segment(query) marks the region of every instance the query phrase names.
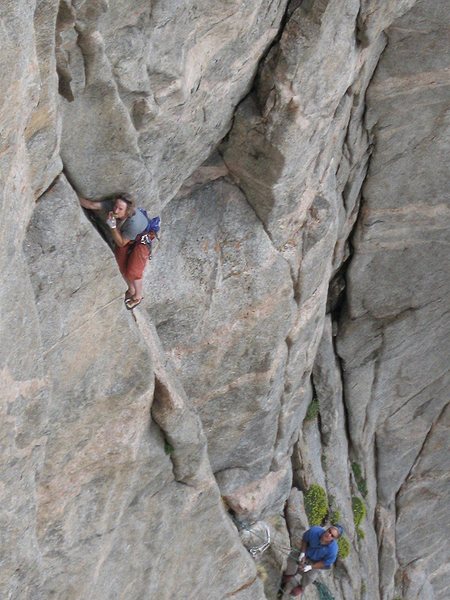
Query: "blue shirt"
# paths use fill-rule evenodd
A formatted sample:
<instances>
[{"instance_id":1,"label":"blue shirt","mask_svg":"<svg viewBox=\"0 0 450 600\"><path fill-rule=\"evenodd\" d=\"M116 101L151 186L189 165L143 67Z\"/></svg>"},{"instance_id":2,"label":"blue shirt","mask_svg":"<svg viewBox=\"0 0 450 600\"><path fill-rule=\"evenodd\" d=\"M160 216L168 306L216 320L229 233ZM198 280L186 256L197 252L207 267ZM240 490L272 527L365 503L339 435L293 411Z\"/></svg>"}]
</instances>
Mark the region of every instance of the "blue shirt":
<instances>
[{"instance_id":1,"label":"blue shirt","mask_svg":"<svg viewBox=\"0 0 450 600\"><path fill-rule=\"evenodd\" d=\"M320 543L320 538L326 530L319 526L314 526L305 532L302 539L307 543L306 556L310 561L315 562L323 561L327 568L331 567L337 559L338 551L338 544L334 539L330 544L326 545Z\"/></svg>"}]
</instances>

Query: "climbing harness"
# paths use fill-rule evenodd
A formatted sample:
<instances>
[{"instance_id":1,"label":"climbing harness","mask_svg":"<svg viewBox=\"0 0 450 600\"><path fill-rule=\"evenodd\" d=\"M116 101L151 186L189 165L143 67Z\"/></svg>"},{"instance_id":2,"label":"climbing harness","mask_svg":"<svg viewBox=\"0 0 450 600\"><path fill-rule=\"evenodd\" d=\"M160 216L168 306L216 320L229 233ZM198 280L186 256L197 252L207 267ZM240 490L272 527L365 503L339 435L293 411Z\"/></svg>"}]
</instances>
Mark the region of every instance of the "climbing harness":
<instances>
[{"instance_id":1,"label":"climbing harness","mask_svg":"<svg viewBox=\"0 0 450 600\"><path fill-rule=\"evenodd\" d=\"M151 239L150 234L144 234L139 237L139 243L146 245L149 251L149 261L151 258L152 250L152 237ZM158 239L159 241L159 239L156 235L153 239Z\"/></svg>"},{"instance_id":2,"label":"climbing harness","mask_svg":"<svg viewBox=\"0 0 450 600\"><path fill-rule=\"evenodd\" d=\"M138 208L139 211L144 215L147 220L147 225L144 231L137 236L129 245L128 253L130 253L137 242L146 246L147 246L149 253L149 260L151 260L153 248L153 243L155 239L159 242L160 238L159 237L160 226L161 220L159 216L149 219L147 212L144 208Z\"/></svg>"}]
</instances>

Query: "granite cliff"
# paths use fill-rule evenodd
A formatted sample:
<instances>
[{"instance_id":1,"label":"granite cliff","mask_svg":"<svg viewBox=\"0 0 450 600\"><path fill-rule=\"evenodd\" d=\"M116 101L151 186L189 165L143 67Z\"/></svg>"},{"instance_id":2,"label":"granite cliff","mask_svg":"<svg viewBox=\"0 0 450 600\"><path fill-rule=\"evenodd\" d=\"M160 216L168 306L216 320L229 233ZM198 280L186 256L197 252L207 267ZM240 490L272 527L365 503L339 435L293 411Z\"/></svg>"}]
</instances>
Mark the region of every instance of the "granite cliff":
<instances>
[{"instance_id":1,"label":"granite cliff","mask_svg":"<svg viewBox=\"0 0 450 600\"><path fill-rule=\"evenodd\" d=\"M322 580L337 600L445 600L450 560L446 535L449 524L449 211L446 157L449 148L450 14L446 0L132 0L1 0L0 157L1 243L0 333L2 562L0 596L12 600L275 599L285 556L313 516L304 508L312 488L327 495L318 518L340 518L351 551ZM144 303L131 313L123 305L124 286L111 251L78 203L78 196L98 198L128 189L151 214L162 214L162 240L146 272ZM269 528L272 546L254 558L247 550L259 544Z\"/></svg>"}]
</instances>

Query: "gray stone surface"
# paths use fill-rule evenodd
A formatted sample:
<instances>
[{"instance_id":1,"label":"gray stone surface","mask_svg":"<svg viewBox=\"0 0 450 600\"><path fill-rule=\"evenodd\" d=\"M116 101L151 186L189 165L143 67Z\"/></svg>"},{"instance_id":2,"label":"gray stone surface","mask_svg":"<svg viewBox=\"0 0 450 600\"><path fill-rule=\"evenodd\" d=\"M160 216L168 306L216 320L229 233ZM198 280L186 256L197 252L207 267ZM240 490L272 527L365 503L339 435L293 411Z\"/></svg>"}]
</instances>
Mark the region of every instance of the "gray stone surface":
<instances>
[{"instance_id":1,"label":"gray stone surface","mask_svg":"<svg viewBox=\"0 0 450 600\"><path fill-rule=\"evenodd\" d=\"M29 227L24 248L39 317L46 377L53 382L47 406L45 457L36 487L36 533L41 555L41 597L72 598L93 598L129 595L138 598L147 595L170 599L179 588L180 580L166 576L176 569L182 581L189 577L190 592L198 598L209 598L208 583L212 564L209 556L222 557L224 574L240 570L227 581L217 572L214 586L220 596L251 582L254 598L260 595L261 586L255 583L255 570L221 504L218 490L207 461L206 448L199 421L189 410L173 376L166 384L167 374L155 334L146 322L136 324L122 303L123 286L110 251L85 218L70 187L61 179L41 198ZM165 561L165 568L152 575L149 569L155 552ZM211 545L200 535L196 548L192 531L203 528ZM184 555L183 566L177 563Z\"/></svg>"},{"instance_id":2,"label":"gray stone surface","mask_svg":"<svg viewBox=\"0 0 450 600\"><path fill-rule=\"evenodd\" d=\"M307 517L304 508L304 503L303 494L297 488L293 487L287 500L286 507L286 522L290 537L290 541L292 548L299 550L301 545L303 533L307 530L309 526Z\"/></svg>"},{"instance_id":3,"label":"gray stone surface","mask_svg":"<svg viewBox=\"0 0 450 600\"><path fill-rule=\"evenodd\" d=\"M396 503L397 513L397 538L398 558L400 567L406 571L404 595L409 598L420 598L431 592L430 597L443 598L447 595L450 557L447 545L439 542L442 531L449 527L448 500L449 483L448 466L445 457L449 455L450 409L448 405L435 421L426 438L421 452L398 494ZM427 551L422 553L416 542L418 535ZM415 527L411 528L411 522L415 522Z\"/></svg>"},{"instance_id":4,"label":"gray stone surface","mask_svg":"<svg viewBox=\"0 0 450 600\"><path fill-rule=\"evenodd\" d=\"M260 218L275 246L290 264L297 310L288 337L288 356L272 468L278 470L290 454L309 401L309 379L323 328L330 279L348 257L348 238L358 213L360 188L365 176L370 150L370 140L362 121L364 110L364 95L383 47L383 39L377 38L367 49L355 42L356 20L361 17L359 2L292 2L280 41L273 46L260 68L254 91L238 108L231 131L221 148L226 165ZM388 12L377 5L370 16L365 12L365 18L375 32ZM394 2L390 11L401 11L400 5Z\"/></svg>"},{"instance_id":5,"label":"gray stone surface","mask_svg":"<svg viewBox=\"0 0 450 600\"><path fill-rule=\"evenodd\" d=\"M287 464L285 468L278 471L271 471L264 477L260 478L249 484L238 487L229 493L223 496L227 504L238 516L248 520L254 520L261 516L268 516L282 513L286 498L290 492L292 480L292 475L290 464Z\"/></svg>"},{"instance_id":6,"label":"gray stone surface","mask_svg":"<svg viewBox=\"0 0 450 600\"><path fill-rule=\"evenodd\" d=\"M224 149L224 160L244 190L250 202L270 233L278 247L295 243L308 216L308 211L316 197L326 185L326 174L337 145L327 143L345 131L347 117L345 104L352 99L345 94L355 77L358 52L354 42L355 19L359 10L359 1L338 1L296 3L284 30L280 42L272 48L260 71L256 92L243 103L236 114L234 127ZM333 40L333 53L329 54L329 42L332 34Z\"/></svg>"},{"instance_id":7,"label":"gray stone surface","mask_svg":"<svg viewBox=\"0 0 450 600\"><path fill-rule=\"evenodd\" d=\"M327 316L313 371L313 382L319 405L320 440L321 448L320 457L324 472L324 487L327 491L330 509L330 513L338 514L338 521L344 528L346 537L352 545L351 553L345 561L339 561L339 575L332 584L338 597L347 597L349 590L361 590L363 580L367 589L373 590L377 587L378 577L378 565L372 558L367 544L359 544L353 520L351 496L359 496L356 485L352 485L349 466L349 446L347 438L340 434L346 427L346 417L342 399L341 373L333 345L331 317ZM361 528L371 544L376 543L376 536L371 525L373 515L369 514ZM317 478L307 483L321 482Z\"/></svg>"},{"instance_id":8,"label":"gray stone surface","mask_svg":"<svg viewBox=\"0 0 450 600\"><path fill-rule=\"evenodd\" d=\"M1 90L0 95L0 204L2 215L0 265L2 277L0 288L0 406L1 481L0 488L2 533L1 540L2 570L0 585L2 597L38 597L40 580L40 564L35 515L36 507L36 481L41 471L45 453L47 419L46 414L50 384L44 372L39 321L22 249L28 221L34 207L35 194L46 187L59 171L61 163L58 159L55 76L52 67L51 41L53 36L51 24L43 24L41 7L28 2L4 2L0 8L2 39L0 57ZM44 12L51 12L51 3L42 6Z\"/></svg>"},{"instance_id":9,"label":"gray stone surface","mask_svg":"<svg viewBox=\"0 0 450 600\"><path fill-rule=\"evenodd\" d=\"M229 129L235 106L248 91L259 60L277 33L286 1L260 0L256 2L233 0L225 5L207 0L168 3L139 0L130 7L130 2L107 2L97 1L72 3L72 19L61 34L61 46L67 57L66 68L71 77L70 86L74 101L64 101L64 124L62 154L65 165L82 193L89 196L106 194L123 188L132 189L142 202L155 207L168 201L191 173L204 161Z\"/></svg>"},{"instance_id":10,"label":"gray stone surface","mask_svg":"<svg viewBox=\"0 0 450 600\"><path fill-rule=\"evenodd\" d=\"M426 440L442 420L440 416L448 400L449 378L448 312L449 280L448 230L449 222L447 173L441 159L448 151L448 101L449 95L448 52L435 52L436 45L448 46L448 12L446 3L419 3L388 31L389 43L380 63L368 95L368 123L373 129L375 148L363 193L364 203L353 243L355 251L347 277L348 313L342 322L338 339L339 353L344 361L344 386L352 444L368 467L371 503L377 502L388 512L403 504L404 490L409 490L408 481L416 465L429 460L438 469L443 455L433 456L437 448ZM396 553L400 576L405 580L404 597L420 597L432 579L435 597L444 598L446 571L428 555L413 565L410 560L400 559L414 553L418 543L402 533L406 528L402 520L396 531ZM420 493L407 495L410 516L413 512L424 528L433 530L437 515L430 504L424 509L423 494L437 495L443 505L448 502L448 483L428 490L425 482ZM393 592L391 571L381 570L382 598L390 598ZM371 447L376 451L376 469L368 458ZM381 547L383 557L384 549L392 557L390 544Z\"/></svg>"},{"instance_id":11,"label":"gray stone surface","mask_svg":"<svg viewBox=\"0 0 450 600\"><path fill-rule=\"evenodd\" d=\"M225 181L219 181L203 188L188 198L173 201L163 212L163 222L170 224L170 238L163 237L152 267L152 280L159 283L147 287L149 313L188 395L199 412L208 441L208 451L212 466L222 490L226 494L268 473L277 432L277 417L283 382L283 372L287 355L286 338L293 312L292 286L287 262L276 252L254 213L238 190Z\"/></svg>"}]
</instances>

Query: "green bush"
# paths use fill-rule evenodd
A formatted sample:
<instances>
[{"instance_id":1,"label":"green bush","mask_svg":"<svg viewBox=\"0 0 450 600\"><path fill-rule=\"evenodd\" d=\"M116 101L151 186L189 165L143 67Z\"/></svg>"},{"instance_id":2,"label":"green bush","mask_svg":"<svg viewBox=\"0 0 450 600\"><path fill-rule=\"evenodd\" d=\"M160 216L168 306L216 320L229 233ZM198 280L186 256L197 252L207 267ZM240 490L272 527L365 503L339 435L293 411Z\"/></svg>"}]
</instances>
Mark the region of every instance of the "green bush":
<instances>
[{"instance_id":1,"label":"green bush","mask_svg":"<svg viewBox=\"0 0 450 600\"><path fill-rule=\"evenodd\" d=\"M321 525L328 513L328 502L325 490L317 484L312 484L308 490L304 494L304 505L310 526L317 525Z\"/></svg>"},{"instance_id":2,"label":"green bush","mask_svg":"<svg viewBox=\"0 0 450 600\"><path fill-rule=\"evenodd\" d=\"M319 414L319 403L317 398L313 398L309 405L305 416L305 420L308 421L316 419Z\"/></svg>"},{"instance_id":3,"label":"green bush","mask_svg":"<svg viewBox=\"0 0 450 600\"><path fill-rule=\"evenodd\" d=\"M351 549L350 543L346 537L345 536L341 536L337 541L339 548L339 555L338 555L340 559L344 559L347 558L350 552L350 547Z\"/></svg>"},{"instance_id":4,"label":"green bush","mask_svg":"<svg viewBox=\"0 0 450 600\"><path fill-rule=\"evenodd\" d=\"M362 496L365 497L367 496L367 485L366 481L362 475L361 467L358 463L354 462L351 464L357 487Z\"/></svg>"}]
</instances>

